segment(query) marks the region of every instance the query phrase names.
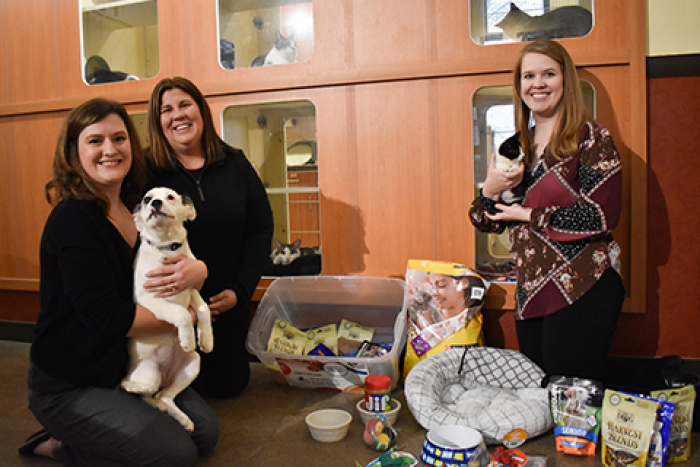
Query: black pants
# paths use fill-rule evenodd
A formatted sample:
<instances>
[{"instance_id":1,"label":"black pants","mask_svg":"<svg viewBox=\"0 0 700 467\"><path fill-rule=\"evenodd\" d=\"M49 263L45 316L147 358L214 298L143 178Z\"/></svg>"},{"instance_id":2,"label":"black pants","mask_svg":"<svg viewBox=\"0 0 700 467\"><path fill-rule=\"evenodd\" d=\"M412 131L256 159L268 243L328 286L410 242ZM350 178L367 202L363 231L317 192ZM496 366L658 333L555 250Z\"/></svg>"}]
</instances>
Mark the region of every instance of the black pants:
<instances>
[{"instance_id":1,"label":"black pants","mask_svg":"<svg viewBox=\"0 0 700 467\"><path fill-rule=\"evenodd\" d=\"M201 360L200 373L191 386L203 397L221 399L234 397L243 392L249 382L250 374L250 369L249 365L251 357L244 346L248 331L249 304L247 303L240 303L232 309L218 315L213 323L214 343L214 350L208 354L200 352Z\"/></svg>"},{"instance_id":2,"label":"black pants","mask_svg":"<svg viewBox=\"0 0 700 467\"><path fill-rule=\"evenodd\" d=\"M516 321L516 328L520 351L542 368L548 376L558 375L602 380L607 356L625 296L624 286L620 277L615 270L608 268L590 290L571 305L546 317Z\"/></svg>"},{"instance_id":3,"label":"black pants","mask_svg":"<svg viewBox=\"0 0 700 467\"><path fill-rule=\"evenodd\" d=\"M41 425L54 437L64 444L53 452L66 466L112 466L141 465L171 467L176 466L194 466L198 460L213 451L219 436L219 425L217 417L207 403L191 388L186 389L176 397L175 402L195 423L194 431L188 434L172 416L147 404L140 396L128 393L119 387L114 388L82 387L62 382L31 364L28 377L29 407Z\"/></svg>"}]
</instances>

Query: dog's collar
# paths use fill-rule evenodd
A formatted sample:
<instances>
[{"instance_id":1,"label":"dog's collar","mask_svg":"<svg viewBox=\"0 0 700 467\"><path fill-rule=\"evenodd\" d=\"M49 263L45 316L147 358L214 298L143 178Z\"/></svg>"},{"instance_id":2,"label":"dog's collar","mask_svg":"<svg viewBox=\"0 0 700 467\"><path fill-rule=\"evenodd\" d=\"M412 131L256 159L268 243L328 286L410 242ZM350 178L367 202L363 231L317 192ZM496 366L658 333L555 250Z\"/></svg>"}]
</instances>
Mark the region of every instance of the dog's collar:
<instances>
[{"instance_id":1,"label":"dog's collar","mask_svg":"<svg viewBox=\"0 0 700 467\"><path fill-rule=\"evenodd\" d=\"M181 242L175 242L167 244L161 245L157 245L147 239L145 239L148 244L152 246L161 251L176 251L180 248L182 247L183 243Z\"/></svg>"}]
</instances>

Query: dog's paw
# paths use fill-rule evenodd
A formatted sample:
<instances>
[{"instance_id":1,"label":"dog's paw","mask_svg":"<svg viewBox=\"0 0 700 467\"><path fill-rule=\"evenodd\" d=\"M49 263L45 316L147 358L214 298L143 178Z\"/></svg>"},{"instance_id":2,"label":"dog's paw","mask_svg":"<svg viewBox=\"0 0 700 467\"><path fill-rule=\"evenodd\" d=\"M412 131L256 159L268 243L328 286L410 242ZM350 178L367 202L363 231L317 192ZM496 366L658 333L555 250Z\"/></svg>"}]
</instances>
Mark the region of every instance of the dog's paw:
<instances>
[{"instance_id":1,"label":"dog's paw","mask_svg":"<svg viewBox=\"0 0 700 467\"><path fill-rule=\"evenodd\" d=\"M202 332L201 330L197 333L199 334L198 338L199 346L200 350L205 353L210 353L213 349L214 345L213 338L213 334L210 332Z\"/></svg>"},{"instance_id":2,"label":"dog's paw","mask_svg":"<svg viewBox=\"0 0 700 467\"><path fill-rule=\"evenodd\" d=\"M189 353L195 351L196 347L196 343L193 341L186 340L188 341L180 341L181 348L186 352Z\"/></svg>"},{"instance_id":3,"label":"dog's paw","mask_svg":"<svg viewBox=\"0 0 700 467\"><path fill-rule=\"evenodd\" d=\"M211 353L213 349L213 342L207 342L205 343L200 343L200 350L205 353Z\"/></svg>"},{"instance_id":4,"label":"dog's paw","mask_svg":"<svg viewBox=\"0 0 700 467\"><path fill-rule=\"evenodd\" d=\"M187 353L195 351L196 347L196 341L194 337L194 335L190 336L189 335L184 338L181 336L179 340L181 348Z\"/></svg>"},{"instance_id":5,"label":"dog's paw","mask_svg":"<svg viewBox=\"0 0 700 467\"><path fill-rule=\"evenodd\" d=\"M163 411L165 411L180 423L186 431L191 432L194 430L194 424L190 418L179 408L178 408L173 399L168 396L163 396L158 400L163 404L164 408Z\"/></svg>"},{"instance_id":6,"label":"dog's paw","mask_svg":"<svg viewBox=\"0 0 700 467\"><path fill-rule=\"evenodd\" d=\"M163 401L156 397L149 396L145 396L144 395L143 400L151 406L163 412L168 412L168 408L167 406Z\"/></svg>"},{"instance_id":7,"label":"dog's paw","mask_svg":"<svg viewBox=\"0 0 700 467\"><path fill-rule=\"evenodd\" d=\"M179 334L179 340L181 348L186 352L191 352L195 351L196 347L196 342L194 329L191 327L184 329L181 328Z\"/></svg>"},{"instance_id":8,"label":"dog's paw","mask_svg":"<svg viewBox=\"0 0 700 467\"><path fill-rule=\"evenodd\" d=\"M186 420L180 421L181 424L186 431L190 433L194 431L194 424L189 418Z\"/></svg>"},{"instance_id":9,"label":"dog's paw","mask_svg":"<svg viewBox=\"0 0 700 467\"><path fill-rule=\"evenodd\" d=\"M158 390L158 386L144 384L136 381L128 380L123 380L121 383L121 387L126 391L130 393L138 394L142 395L147 394L154 394Z\"/></svg>"}]
</instances>

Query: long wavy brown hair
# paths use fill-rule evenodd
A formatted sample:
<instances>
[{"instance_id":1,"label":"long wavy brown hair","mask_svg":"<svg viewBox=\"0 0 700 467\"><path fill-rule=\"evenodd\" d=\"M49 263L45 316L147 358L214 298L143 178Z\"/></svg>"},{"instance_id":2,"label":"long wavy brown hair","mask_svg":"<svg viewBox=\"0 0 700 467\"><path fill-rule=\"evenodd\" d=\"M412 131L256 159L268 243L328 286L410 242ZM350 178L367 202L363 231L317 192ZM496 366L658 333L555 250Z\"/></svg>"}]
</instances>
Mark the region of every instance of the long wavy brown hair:
<instances>
[{"instance_id":1,"label":"long wavy brown hair","mask_svg":"<svg viewBox=\"0 0 700 467\"><path fill-rule=\"evenodd\" d=\"M89 100L74 108L65 120L56 145L53 163L53 178L45 185L45 196L48 202L53 205L63 199L72 198L94 200L107 216L109 209L109 201L88 175L80 162L78 144L79 135L87 127L102 120L112 114L118 115L125 124L130 142L132 159L130 169L121 185L120 198L131 211L140 201L146 177L144 156L138 134L132 121L122 104L99 97Z\"/></svg>"},{"instance_id":2,"label":"long wavy brown hair","mask_svg":"<svg viewBox=\"0 0 700 467\"><path fill-rule=\"evenodd\" d=\"M570 55L562 45L555 41L545 38L539 38L525 46L518 55L513 75L513 99L515 110L515 121L516 131L520 131L520 136L526 164L531 161L532 136L529 130L529 126L532 115L531 109L523 102L521 95L521 85L522 63L524 56L530 53L538 53L548 56L557 62L561 68L563 76L564 93L558 109L558 117L548 146L549 152L559 159L568 157L577 153L581 129L589 117L586 111L577 70Z\"/></svg>"},{"instance_id":3,"label":"long wavy brown hair","mask_svg":"<svg viewBox=\"0 0 700 467\"><path fill-rule=\"evenodd\" d=\"M177 76L170 78L165 78L156 84L152 92L149 104L148 123L150 142L150 147L147 151L148 162L158 169L174 169L172 155L173 151L164 134L160 120L162 97L165 92L172 89L180 89L192 97L200 112L203 121L202 148L205 159L205 165L210 165L224 159L226 155L224 148L228 145L218 136L214 124L210 108L203 95L196 85L186 78Z\"/></svg>"}]
</instances>

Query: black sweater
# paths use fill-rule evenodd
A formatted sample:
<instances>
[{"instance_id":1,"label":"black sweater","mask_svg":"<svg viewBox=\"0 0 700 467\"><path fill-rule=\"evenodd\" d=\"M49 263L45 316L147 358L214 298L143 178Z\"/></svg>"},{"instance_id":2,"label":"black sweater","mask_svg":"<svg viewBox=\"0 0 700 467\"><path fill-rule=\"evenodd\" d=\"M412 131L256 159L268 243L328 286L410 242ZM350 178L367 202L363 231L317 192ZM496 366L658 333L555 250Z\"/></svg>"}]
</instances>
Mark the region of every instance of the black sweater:
<instances>
[{"instance_id":1,"label":"black sweater","mask_svg":"<svg viewBox=\"0 0 700 467\"><path fill-rule=\"evenodd\" d=\"M232 289L238 297L238 307L246 307L259 281L269 256L273 232L273 217L266 191L255 170L242 151L227 147L227 158L220 163L205 167L197 180L176 161L176 170L169 171L149 172L146 190L158 186L166 186L188 196L193 200L196 211L196 220L185 223L188 233L188 240L193 254L207 265L209 274L201 293L205 301L225 289Z\"/></svg>"},{"instance_id":2,"label":"black sweater","mask_svg":"<svg viewBox=\"0 0 700 467\"><path fill-rule=\"evenodd\" d=\"M31 359L43 371L65 382L81 386L116 387L126 373L128 361L126 335L134 320L135 308L133 297L133 267L134 252L94 201L68 199L56 204L45 225L40 246L41 276L40 296L41 306L31 352Z\"/></svg>"}]
</instances>

